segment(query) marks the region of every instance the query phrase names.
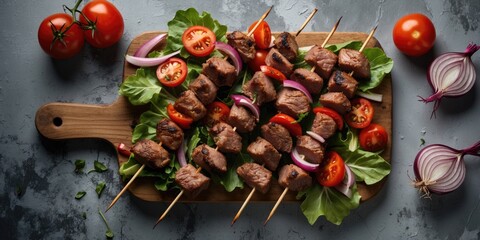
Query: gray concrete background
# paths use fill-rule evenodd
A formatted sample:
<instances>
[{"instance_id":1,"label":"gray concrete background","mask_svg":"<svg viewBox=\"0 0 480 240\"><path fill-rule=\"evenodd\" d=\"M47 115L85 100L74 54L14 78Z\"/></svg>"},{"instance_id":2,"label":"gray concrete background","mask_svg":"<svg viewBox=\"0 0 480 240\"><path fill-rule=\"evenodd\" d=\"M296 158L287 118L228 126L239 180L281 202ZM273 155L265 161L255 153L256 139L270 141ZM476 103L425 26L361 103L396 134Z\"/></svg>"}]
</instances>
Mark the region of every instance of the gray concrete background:
<instances>
[{"instance_id":1,"label":"gray concrete background","mask_svg":"<svg viewBox=\"0 0 480 240\"><path fill-rule=\"evenodd\" d=\"M106 228L96 209L105 207L122 187L117 172L118 165L113 149L106 143L96 140L44 141L34 127L35 112L41 105L55 101L94 104L112 103L116 98L122 72L124 54L131 40L144 31L165 30L176 10L194 7L201 11L207 11L232 30L243 30L270 5L276 5L267 20L273 31L295 31L315 6L320 10L304 31L327 31L340 16L344 16L338 31L368 31L376 24L380 25L375 36L395 63L392 74L394 101L392 172L383 190L374 198L366 202L348 216L340 227L320 218L313 227L308 224L297 203L282 204L266 228L261 224L272 207L272 203L254 203L249 205L237 223L230 228L231 220L240 205L235 203L178 204L156 229L152 231L152 225L169 203L146 203L126 194L106 216L117 239L478 239L480 235L480 162L478 158L466 157L467 177L460 189L450 194L428 200L422 199L410 183L413 159L420 149L420 138L425 139L426 144L441 143L460 148L466 147L480 139L480 84L476 83L471 92L460 98L443 100L436 119L430 119L432 106L417 101L417 95L426 96L432 92L425 78L427 66L438 54L448 51L463 51L469 41L480 43L480 2L475 0L405 1L382 0L354 1L307 1L237 1L113 1L124 16L126 33L117 45L109 49L99 50L86 46L78 56L68 61L54 61L43 53L37 42L37 28L43 17L62 11L61 4L73 5L74 1L1 1L0 18L1 57L0 68L0 239L104 239ZM421 58L409 58L397 51L391 37L392 28L398 18L411 12L422 12L431 18L437 30L437 40L432 52ZM92 169L94 159L106 163L109 169L106 173L74 174L75 159L86 159L88 169ZM103 180L108 184L100 200L94 191L96 183ZM75 192L86 190L87 194L80 202L74 199ZM476 71L480 74L480 53L473 56ZM86 219L81 216L85 211Z\"/></svg>"}]
</instances>

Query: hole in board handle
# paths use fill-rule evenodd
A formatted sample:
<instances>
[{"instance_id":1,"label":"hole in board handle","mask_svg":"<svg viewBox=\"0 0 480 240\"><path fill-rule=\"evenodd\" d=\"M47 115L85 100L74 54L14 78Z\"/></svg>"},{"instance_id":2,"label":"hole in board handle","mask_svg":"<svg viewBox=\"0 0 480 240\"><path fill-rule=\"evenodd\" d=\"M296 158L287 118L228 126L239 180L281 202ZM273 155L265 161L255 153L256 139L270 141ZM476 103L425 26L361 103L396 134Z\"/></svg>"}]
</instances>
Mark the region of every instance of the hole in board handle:
<instances>
[{"instance_id":1,"label":"hole in board handle","mask_svg":"<svg viewBox=\"0 0 480 240\"><path fill-rule=\"evenodd\" d=\"M58 117L56 117L53 119L53 123L56 127L60 127L61 126L63 122L62 118Z\"/></svg>"}]
</instances>

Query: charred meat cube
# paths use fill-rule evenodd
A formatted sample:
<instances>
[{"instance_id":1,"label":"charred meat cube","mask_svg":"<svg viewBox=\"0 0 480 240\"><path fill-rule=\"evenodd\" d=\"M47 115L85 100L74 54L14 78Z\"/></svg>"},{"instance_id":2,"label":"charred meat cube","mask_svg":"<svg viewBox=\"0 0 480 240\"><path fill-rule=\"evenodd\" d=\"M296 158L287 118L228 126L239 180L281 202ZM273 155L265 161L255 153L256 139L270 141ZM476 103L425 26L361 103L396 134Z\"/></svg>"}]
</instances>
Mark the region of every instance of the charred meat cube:
<instances>
[{"instance_id":1,"label":"charred meat cube","mask_svg":"<svg viewBox=\"0 0 480 240\"><path fill-rule=\"evenodd\" d=\"M238 106L235 104L231 107L230 112L228 118L228 122L232 127L236 127L237 132L245 133L250 132L255 128L256 124L256 119L255 117L249 110L242 106Z\"/></svg>"},{"instance_id":2,"label":"charred meat cube","mask_svg":"<svg viewBox=\"0 0 480 240\"><path fill-rule=\"evenodd\" d=\"M322 105L326 107L330 108L336 111L340 114L343 115L351 110L351 104L348 98L341 92L329 92L322 95L321 95L319 100Z\"/></svg>"},{"instance_id":3,"label":"charred meat cube","mask_svg":"<svg viewBox=\"0 0 480 240\"><path fill-rule=\"evenodd\" d=\"M205 105L207 105L211 103L215 100L217 93L218 89L216 85L209 79L205 75L201 74L189 85L189 89L194 92L198 99Z\"/></svg>"},{"instance_id":4,"label":"charred meat cube","mask_svg":"<svg viewBox=\"0 0 480 240\"><path fill-rule=\"evenodd\" d=\"M183 141L184 135L183 130L174 122L167 118L164 118L157 123L156 130L156 137L158 141L168 148L172 150L176 150L179 148Z\"/></svg>"},{"instance_id":5,"label":"charred meat cube","mask_svg":"<svg viewBox=\"0 0 480 240\"><path fill-rule=\"evenodd\" d=\"M254 59L256 53L255 46L255 41L254 39L239 31L235 31L227 35L227 40L229 45L236 49L243 61L244 62L248 62Z\"/></svg>"},{"instance_id":6,"label":"charred meat cube","mask_svg":"<svg viewBox=\"0 0 480 240\"><path fill-rule=\"evenodd\" d=\"M221 173L225 173L227 170L227 163L226 159L224 155L213 148L205 144L203 144L198 146L193 150L192 155L192 160L198 165L210 172L213 171Z\"/></svg>"},{"instance_id":7,"label":"charred meat cube","mask_svg":"<svg viewBox=\"0 0 480 240\"><path fill-rule=\"evenodd\" d=\"M370 77L370 64L368 60L363 53L356 50L344 48L340 50L338 57L338 63L340 68L345 71L348 72L354 71L353 76L359 78L365 79Z\"/></svg>"},{"instance_id":8,"label":"charred meat cube","mask_svg":"<svg viewBox=\"0 0 480 240\"><path fill-rule=\"evenodd\" d=\"M170 160L169 153L162 147L157 143L151 140L147 139L140 140L132 146L131 151L134 155L136 160L140 163L145 165L154 170L158 170L164 167L169 164Z\"/></svg>"},{"instance_id":9,"label":"charred meat cube","mask_svg":"<svg viewBox=\"0 0 480 240\"><path fill-rule=\"evenodd\" d=\"M321 113L316 113L311 129L313 132L319 135L323 138L326 139L332 136L335 132L338 126L337 125L333 118L325 114Z\"/></svg>"},{"instance_id":10,"label":"charred meat cube","mask_svg":"<svg viewBox=\"0 0 480 240\"><path fill-rule=\"evenodd\" d=\"M312 179L310 175L305 171L297 166L293 164L288 164L290 165L286 165L280 170L278 182L279 182L279 185L285 188L288 186L289 190L296 191L300 191L304 190L308 188L312 185Z\"/></svg>"},{"instance_id":11,"label":"charred meat cube","mask_svg":"<svg viewBox=\"0 0 480 240\"><path fill-rule=\"evenodd\" d=\"M238 167L236 171L239 176L252 188L254 188L264 194L268 192L270 188L271 184L272 173L267 169L260 165L256 163L246 163Z\"/></svg>"},{"instance_id":12,"label":"charred meat cube","mask_svg":"<svg viewBox=\"0 0 480 240\"><path fill-rule=\"evenodd\" d=\"M231 87L236 79L236 74L235 67L226 60L222 58L212 57L202 64L202 73L210 79L215 85L219 87L223 86L227 86Z\"/></svg>"},{"instance_id":13,"label":"charred meat cube","mask_svg":"<svg viewBox=\"0 0 480 240\"><path fill-rule=\"evenodd\" d=\"M196 97L194 92L190 90L188 90L183 92L175 102L174 106L175 110L193 119L193 121L197 121L204 117L206 115L207 111L205 107L200 100Z\"/></svg>"},{"instance_id":14,"label":"charred meat cube","mask_svg":"<svg viewBox=\"0 0 480 240\"><path fill-rule=\"evenodd\" d=\"M276 99L276 92L273 84L270 78L260 71L257 71L254 75L250 81L246 82L242 88L244 94L255 102L259 106L264 103L272 101Z\"/></svg>"},{"instance_id":15,"label":"charred meat cube","mask_svg":"<svg viewBox=\"0 0 480 240\"><path fill-rule=\"evenodd\" d=\"M293 80L300 83L302 85L312 94L320 94L323 86L323 79L317 74L316 73L304 68L297 68L290 77Z\"/></svg>"},{"instance_id":16,"label":"charred meat cube","mask_svg":"<svg viewBox=\"0 0 480 240\"><path fill-rule=\"evenodd\" d=\"M272 144L278 151L289 152L287 153L291 152L293 143L292 142L292 137L291 137L289 132L286 128L279 124L278 124L270 122L266 124L264 124L261 128L261 136L266 140Z\"/></svg>"},{"instance_id":17,"label":"charred meat cube","mask_svg":"<svg viewBox=\"0 0 480 240\"><path fill-rule=\"evenodd\" d=\"M191 163L179 169L176 173L175 181L185 192L187 196L191 198L195 198L199 193L209 187L210 179L199 172L197 174L195 167Z\"/></svg>"},{"instance_id":18,"label":"charred meat cube","mask_svg":"<svg viewBox=\"0 0 480 240\"><path fill-rule=\"evenodd\" d=\"M278 35L274 42L275 48L277 48L280 53L289 61L292 61L296 59L298 52L298 45L294 36L287 32L283 32L279 35Z\"/></svg>"},{"instance_id":19,"label":"charred meat cube","mask_svg":"<svg viewBox=\"0 0 480 240\"><path fill-rule=\"evenodd\" d=\"M234 128L228 124L223 122L219 122L212 127L210 131L217 146L220 152L229 153L239 153L242 148L242 139L240 135L232 129Z\"/></svg>"},{"instance_id":20,"label":"charred meat cube","mask_svg":"<svg viewBox=\"0 0 480 240\"><path fill-rule=\"evenodd\" d=\"M301 91L289 88L283 88L279 93L275 105L278 111L279 111L295 118L297 118L299 115L310 111L310 104L307 97Z\"/></svg>"},{"instance_id":21,"label":"charred meat cube","mask_svg":"<svg viewBox=\"0 0 480 240\"><path fill-rule=\"evenodd\" d=\"M296 148L299 154L303 155L305 156L305 160L309 162L314 164L318 164L321 163L324 157L325 147L319 142L311 137L307 135L304 135L297 138L297 144Z\"/></svg>"},{"instance_id":22,"label":"charred meat cube","mask_svg":"<svg viewBox=\"0 0 480 240\"><path fill-rule=\"evenodd\" d=\"M265 165L270 171L275 171L279 163L280 157L281 159L281 154L277 151L271 143L261 137L257 137L257 139L248 146L247 149L248 154L257 162Z\"/></svg>"},{"instance_id":23,"label":"charred meat cube","mask_svg":"<svg viewBox=\"0 0 480 240\"><path fill-rule=\"evenodd\" d=\"M315 72L324 79L328 79L330 76L334 67L337 62L338 58L336 54L329 50L316 45L310 49L305 56L304 60L315 68Z\"/></svg>"},{"instance_id":24,"label":"charred meat cube","mask_svg":"<svg viewBox=\"0 0 480 240\"><path fill-rule=\"evenodd\" d=\"M351 76L345 72L343 72L338 70L333 73L328 82L328 91L331 92L343 92L344 94L347 98L351 98L353 97L358 86L358 82Z\"/></svg>"},{"instance_id":25,"label":"charred meat cube","mask_svg":"<svg viewBox=\"0 0 480 240\"><path fill-rule=\"evenodd\" d=\"M267 65L276 69L283 73L286 76L290 76L293 70L293 64L290 63L277 49L273 48L271 48L271 49L267 55L265 61L266 65Z\"/></svg>"}]
</instances>

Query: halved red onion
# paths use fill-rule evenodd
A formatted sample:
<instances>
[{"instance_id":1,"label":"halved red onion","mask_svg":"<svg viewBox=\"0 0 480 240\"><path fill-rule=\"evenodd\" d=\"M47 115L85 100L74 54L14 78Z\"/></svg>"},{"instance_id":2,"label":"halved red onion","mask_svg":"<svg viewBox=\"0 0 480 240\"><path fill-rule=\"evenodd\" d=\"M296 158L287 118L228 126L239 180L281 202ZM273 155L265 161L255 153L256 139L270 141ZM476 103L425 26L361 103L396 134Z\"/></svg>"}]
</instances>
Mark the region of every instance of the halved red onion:
<instances>
[{"instance_id":1,"label":"halved red onion","mask_svg":"<svg viewBox=\"0 0 480 240\"><path fill-rule=\"evenodd\" d=\"M221 42L216 42L215 45L215 49L216 49L228 55L232 60L234 65L235 65L236 71L236 75L238 75L242 69L243 65L242 60L240 56L236 50L228 44Z\"/></svg>"},{"instance_id":2,"label":"halved red onion","mask_svg":"<svg viewBox=\"0 0 480 240\"><path fill-rule=\"evenodd\" d=\"M126 58L126 61L134 65L141 67L150 67L159 65L166 61L170 58L180 53L180 50L177 51L167 55L155 58L137 57L129 55L126 55L125 60Z\"/></svg>"},{"instance_id":3,"label":"halved red onion","mask_svg":"<svg viewBox=\"0 0 480 240\"><path fill-rule=\"evenodd\" d=\"M292 80L284 80L283 82L283 86L286 87L293 88L300 91L305 94L308 99L309 102L312 103L312 98L310 94L306 88L304 86L297 82Z\"/></svg>"},{"instance_id":4,"label":"halved red onion","mask_svg":"<svg viewBox=\"0 0 480 240\"><path fill-rule=\"evenodd\" d=\"M348 166L348 165L344 163L345 165L345 176L343 180L339 185L335 186L335 189L342 193L349 198L353 197L352 196L352 187L355 182L355 176L351 170Z\"/></svg>"},{"instance_id":5,"label":"halved red onion","mask_svg":"<svg viewBox=\"0 0 480 240\"><path fill-rule=\"evenodd\" d=\"M323 137L312 131L306 131L307 134L316 140L322 143L325 143L325 139Z\"/></svg>"},{"instance_id":6,"label":"halved red onion","mask_svg":"<svg viewBox=\"0 0 480 240\"><path fill-rule=\"evenodd\" d=\"M146 57L155 46L159 43L166 38L167 34L159 34L145 43L137 50L133 56L138 57Z\"/></svg>"},{"instance_id":7,"label":"halved red onion","mask_svg":"<svg viewBox=\"0 0 480 240\"><path fill-rule=\"evenodd\" d=\"M291 153L291 157L294 163L299 167L308 172L315 172L318 170L319 166L319 164L314 164L309 162L305 160L304 156L301 156L298 152L297 148L294 148Z\"/></svg>"},{"instance_id":8,"label":"halved red onion","mask_svg":"<svg viewBox=\"0 0 480 240\"><path fill-rule=\"evenodd\" d=\"M187 161L185 155L185 142L184 140L178 149L177 148L176 154L178 161L181 167L183 167L187 165Z\"/></svg>"},{"instance_id":9,"label":"halved red onion","mask_svg":"<svg viewBox=\"0 0 480 240\"><path fill-rule=\"evenodd\" d=\"M242 95L232 94L230 97L234 100L235 104L241 106L247 107L254 115L256 119L256 121L259 121L260 114L260 110L258 106L254 103L247 97Z\"/></svg>"}]
</instances>

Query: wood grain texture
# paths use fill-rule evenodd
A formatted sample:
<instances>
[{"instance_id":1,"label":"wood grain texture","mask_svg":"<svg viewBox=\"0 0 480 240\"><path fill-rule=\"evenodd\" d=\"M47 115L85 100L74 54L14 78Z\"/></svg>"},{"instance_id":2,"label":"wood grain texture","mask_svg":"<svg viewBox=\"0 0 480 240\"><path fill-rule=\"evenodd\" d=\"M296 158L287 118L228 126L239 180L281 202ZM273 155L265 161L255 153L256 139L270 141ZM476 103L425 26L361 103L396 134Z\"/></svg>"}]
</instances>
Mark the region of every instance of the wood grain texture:
<instances>
[{"instance_id":1,"label":"wood grain texture","mask_svg":"<svg viewBox=\"0 0 480 240\"><path fill-rule=\"evenodd\" d=\"M142 112L146 110L145 106L141 107L129 104L126 98L120 96L115 102L109 105L91 105L68 103L49 103L38 109L35 120L36 127L40 134L49 139L60 140L78 138L97 138L106 140L116 147L120 142L131 144L132 125ZM373 103L375 110L374 121L384 126L391 137L392 125L392 93L391 76L387 75L383 82L374 92L383 94L383 103ZM146 178L137 178L134 183L130 186L129 190L134 196L147 201L172 201L179 191L159 192L154 188L152 179ZM225 201L242 202L250 192L250 188L238 189L230 193L225 191L221 185L212 184L208 190L200 194L194 201L209 201L214 202ZM317 32L315 33L302 33L296 38L300 46L308 46L322 43L328 33ZM352 40L365 40L368 35L364 33L356 33L336 32L330 40L329 44L346 42ZM374 185L368 186L361 183L357 185L363 201L368 200L381 190L386 179ZM274 201L279 197L283 190L275 180L269 194L256 194L252 197L252 201ZM136 37L131 43L127 51L128 54L132 54L144 43L160 32L146 32ZM125 62L123 74L123 79L135 73L137 67ZM381 155L390 163L392 142L390 136L387 148ZM296 201L296 192L289 192L286 196L284 201ZM373 38L366 47L381 47L377 39ZM119 165L128 160L118 153ZM191 201L184 197L181 201ZM164 42L157 47L161 48Z\"/></svg>"}]
</instances>

